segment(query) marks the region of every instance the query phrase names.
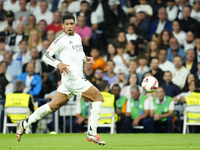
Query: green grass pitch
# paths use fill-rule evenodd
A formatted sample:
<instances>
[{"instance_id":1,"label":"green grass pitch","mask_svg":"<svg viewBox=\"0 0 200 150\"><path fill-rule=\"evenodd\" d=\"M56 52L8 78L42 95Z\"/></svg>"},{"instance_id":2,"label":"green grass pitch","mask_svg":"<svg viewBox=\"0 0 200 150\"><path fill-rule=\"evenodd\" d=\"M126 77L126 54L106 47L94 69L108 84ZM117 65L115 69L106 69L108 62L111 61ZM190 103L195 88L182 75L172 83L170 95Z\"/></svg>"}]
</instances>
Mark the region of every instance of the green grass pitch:
<instances>
[{"instance_id":1,"label":"green grass pitch","mask_svg":"<svg viewBox=\"0 0 200 150\"><path fill-rule=\"evenodd\" d=\"M108 134L100 134L102 140L106 141L106 146L102 146L86 141L86 134L54 134L56 135L48 134L24 134L20 142L17 142L16 137L15 139L15 134L0 134L0 150L7 150L11 149L12 150L81 150L85 149L96 150L111 150L109 149L118 150L161 150L166 149L175 150L179 149L181 150L196 149L200 150L200 134L185 134L187 135L179 134L112 134L114 135Z\"/></svg>"}]
</instances>

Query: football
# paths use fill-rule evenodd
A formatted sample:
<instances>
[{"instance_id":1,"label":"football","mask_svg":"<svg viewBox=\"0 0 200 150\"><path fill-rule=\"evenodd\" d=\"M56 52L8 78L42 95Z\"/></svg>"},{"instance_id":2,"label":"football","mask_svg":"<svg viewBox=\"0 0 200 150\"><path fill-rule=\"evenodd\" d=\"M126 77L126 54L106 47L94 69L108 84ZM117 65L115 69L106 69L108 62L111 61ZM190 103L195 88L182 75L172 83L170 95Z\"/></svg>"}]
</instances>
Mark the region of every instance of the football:
<instances>
[{"instance_id":1,"label":"football","mask_svg":"<svg viewBox=\"0 0 200 150\"><path fill-rule=\"evenodd\" d=\"M156 91L159 86L159 84L156 78L152 76L147 76L149 77L144 78L142 82L142 87L144 91L148 93L152 93Z\"/></svg>"}]
</instances>

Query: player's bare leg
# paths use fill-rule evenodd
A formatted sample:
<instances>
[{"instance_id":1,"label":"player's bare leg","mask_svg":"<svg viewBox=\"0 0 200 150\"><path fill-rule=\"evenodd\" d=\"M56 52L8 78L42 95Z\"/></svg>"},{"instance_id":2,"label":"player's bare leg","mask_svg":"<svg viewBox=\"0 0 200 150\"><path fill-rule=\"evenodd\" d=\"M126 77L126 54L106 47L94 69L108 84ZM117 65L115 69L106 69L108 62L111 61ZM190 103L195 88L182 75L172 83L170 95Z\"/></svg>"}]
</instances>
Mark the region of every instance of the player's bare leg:
<instances>
[{"instance_id":1,"label":"player's bare leg","mask_svg":"<svg viewBox=\"0 0 200 150\"><path fill-rule=\"evenodd\" d=\"M96 143L100 145L105 145L106 143L100 139L100 137L97 133L97 129L99 118L100 113L100 109L103 103L103 98L101 94L98 89L94 86L92 85L88 90L82 93L82 96L91 100L92 101L93 101L90 113L89 122L90 125L88 134L86 138L89 141Z\"/></svg>"},{"instance_id":2,"label":"player's bare leg","mask_svg":"<svg viewBox=\"0 0 200 150\"><path fill-rule=\"evenodd\" d=\"M39 120L46 115L52 112L54 112L69 100L67 95L65 94L59 93L61 92L56 92L56 93L51 102L43 105L40 107L31 115L25 120L23 121L18 121L17 124L17 133L16 135L18 143L21 139L21 137L25 131L25 129L33 123Z\"/></svg>"}]
</instances>

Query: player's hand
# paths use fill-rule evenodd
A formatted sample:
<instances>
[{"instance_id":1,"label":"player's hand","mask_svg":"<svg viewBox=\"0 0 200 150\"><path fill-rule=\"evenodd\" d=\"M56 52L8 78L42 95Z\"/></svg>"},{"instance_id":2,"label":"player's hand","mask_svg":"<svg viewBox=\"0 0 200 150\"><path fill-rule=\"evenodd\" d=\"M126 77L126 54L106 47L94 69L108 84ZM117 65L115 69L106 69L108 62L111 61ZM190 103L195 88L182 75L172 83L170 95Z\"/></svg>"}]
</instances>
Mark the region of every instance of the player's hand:
<instances>
[{"instance_id":1,"label":"player's hand","mask_svg":"<svg viewBox=\"0 0 200 150\"><path fill-rule=\"evenodd\" d=\"M93 57L89 57L85 56L86 60L88 63L92 63L95 64L94 59L93 61Z\"/></svg>"},{"instance_id":2,"label":"player's hand","mask_svg":"<svg viewBox=\"0 0 200 150\"><path fill-rule=\"evenodd\" d=\"M132 126L137 126L139 123L140 119L138 118L137 118L132 122Z\"/></svg>"},{"instance_id":3,"label":"player's hand","mask_svg":"<svg viewBox=\"0 0 200 150\"><path fill-rule=\"evenodd\" d=\"M67 67L71 66L63 63L59 63L58 66L58 67L60 71L61 76L63 72L65 76L65 73L69 74L68 73L70 72L68 68Z\"/></svg>"}]
</instances>

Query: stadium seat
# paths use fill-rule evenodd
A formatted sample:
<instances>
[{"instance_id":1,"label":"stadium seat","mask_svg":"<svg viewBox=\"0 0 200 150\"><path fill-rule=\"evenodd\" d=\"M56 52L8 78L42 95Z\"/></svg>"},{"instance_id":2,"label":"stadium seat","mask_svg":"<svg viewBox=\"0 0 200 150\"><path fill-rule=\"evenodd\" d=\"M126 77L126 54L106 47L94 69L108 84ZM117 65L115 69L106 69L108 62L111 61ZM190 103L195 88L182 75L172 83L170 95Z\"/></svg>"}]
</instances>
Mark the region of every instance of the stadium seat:
<instances>
[{"instance_id":1,"label":"stadium seat","mask_svg":"<svg viewBox=\"0 0 200 150\"><path fill-rule=\"evenodd\" d=\"M28 117L30 115L30 111L29 108L25 107L7 107L6 109L5 107L4 114L4 119L3 130L3 134L6 134L6 131L8 131L8 128L6 127L16 127L16 124L14 123L9 123L7 122L7 118L8 114L27 114ZM29 128L27 131L30 132ZM24 119L26 119L25 117Z\"/></svg>"},{"instance_id":2,"label":"stadium seat","mask_svg":"<svg viewBox=\"0 0 200 150\"><path fill-rule=\"evenodd\" d=\"M188 122L187 113L189 112L194 113L198 113L199 115L200 111L200 106L194 105L190 106L186 106L184 112L184 117L183 130L183 134L188 133L189 133L189 127L187 126L191 125L194 126L195 125L200 126L200 120L199 122L200 118L196 120L193 121L199 121L197 122Z\"/></svg>"},{"instance_id":3,"label":"stadium seat","mask_svg":"<svg viewBox=\"0 0 200 150\"><path fill-rule=\"evenodd\" d=\"M100 120L103 119L111 119L111 123L109 125L108 123L104 124L98 124L98 127L109 127L110 129L110 134L112 134L116 133L115 117L115 112L113 107L101 107L100 113ZM101 115L103 115L104 114L112 114L110 116L106 117L101 117ZM89 126L90 126L88 121L88 132L89 130Z\"/></svg>"}]
</instances>

